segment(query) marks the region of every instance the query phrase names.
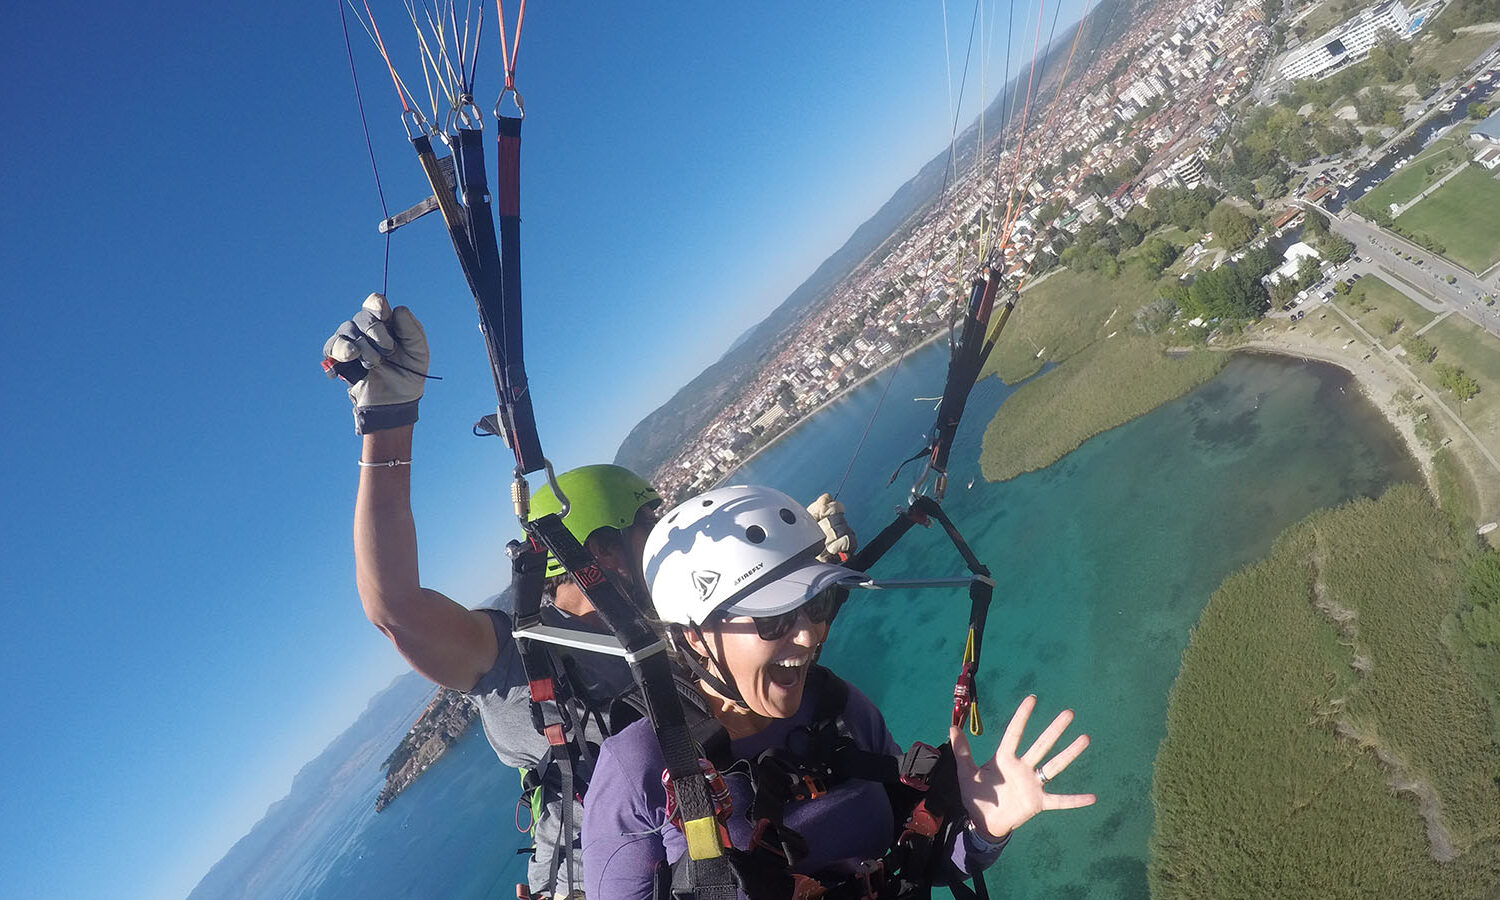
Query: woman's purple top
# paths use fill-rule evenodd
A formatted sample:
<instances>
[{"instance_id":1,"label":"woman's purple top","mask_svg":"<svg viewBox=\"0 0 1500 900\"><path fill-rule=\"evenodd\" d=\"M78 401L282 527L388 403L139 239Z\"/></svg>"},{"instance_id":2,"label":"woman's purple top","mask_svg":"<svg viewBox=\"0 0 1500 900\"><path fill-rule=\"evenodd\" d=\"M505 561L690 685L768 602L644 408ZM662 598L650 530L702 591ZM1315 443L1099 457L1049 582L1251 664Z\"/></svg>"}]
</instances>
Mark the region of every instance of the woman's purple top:
<instances>
[{"instance_id":1,"label":"woman's purple top","mask_svg":"<svg viewBox=\"0 0 1500 900\"><path fill-rule=\"evenodd\" d=\"M585 890L590 900L651 900L653 877L659 861L675 862L686 850L685 836L666 818L666 795L661 779L665 764L649 721L641 719L604 741L585 800L582 831ZM891 846L896 824L886 791L880 783L851 779L836 785L820 798L788 803L783 812L783 823L805 838L809 852L793 869L803 874L851 871L858 862L884 856ZM797 713L789 719L775 720L761 732L729 743L732 758L752 759L771 747L799 750L800 727L808 724L818 703L811 682ZM852 739L863 750L897 755L901 753L873 702L851 685L843 717ZM734 847L748 849L753 825L743 812L750 808L751 790L748 777L739 772L724 776L734 803L727 827ZM992 864L1001 847L979 848L966 834L953 849L951 860L962 872L977 872Z\"/></svg>"}]
</instances>

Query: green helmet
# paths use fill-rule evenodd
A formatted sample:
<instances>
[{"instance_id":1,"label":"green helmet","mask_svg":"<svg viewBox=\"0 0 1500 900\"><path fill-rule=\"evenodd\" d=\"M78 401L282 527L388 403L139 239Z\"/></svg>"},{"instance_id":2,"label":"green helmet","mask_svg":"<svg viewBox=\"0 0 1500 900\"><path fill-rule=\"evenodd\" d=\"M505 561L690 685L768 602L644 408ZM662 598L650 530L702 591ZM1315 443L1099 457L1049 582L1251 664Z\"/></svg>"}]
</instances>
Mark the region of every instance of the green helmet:
<instances>
[{"instance_id":1,"label":"green helmet","mask_svg":"<svg viewBox=\"0 0 1500 900\"><path fill-rule=\"evenodd\" d=\"M611 464L599 464L576 468L558 475L556 480L570 504L569 512L562 520L565 527L582 544L598 529L607 527L622 530L632 525L641 507L661 500L660 495L648 482L628 469ZM541 486L531 498L530 517L532 521L546 515L559 512L561 505L549 482ZM545 574L549 577L564 574L563 566L549 552Z\"/></svg>"}]
</instances>

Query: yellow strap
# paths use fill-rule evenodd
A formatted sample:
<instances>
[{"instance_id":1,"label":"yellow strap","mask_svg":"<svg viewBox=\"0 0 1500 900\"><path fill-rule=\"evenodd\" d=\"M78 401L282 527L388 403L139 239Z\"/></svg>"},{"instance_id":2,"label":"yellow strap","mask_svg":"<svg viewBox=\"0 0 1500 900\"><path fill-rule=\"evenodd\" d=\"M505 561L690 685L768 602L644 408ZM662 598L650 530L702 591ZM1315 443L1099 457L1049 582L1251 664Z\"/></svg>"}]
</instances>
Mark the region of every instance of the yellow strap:
<instances>
[{"instance_id":1,"label":"yellow strap","mask_svg":"<svg viewBox=\"0 0 1500 900\"><path fill-rule=\"evenodd\" d=\"M969 732L973 735L978 736L983 734L983 725L977 701L977 683L974 688L974 698L969 707L968 724ZM971 625L968 633L963 660L965 665L974 661L974 654L975 632Z\"/></svg>"},{"instance_id":2,"label":"yellow strap","mask_svg":"<svg viewBox=\"0 0 1500 900\"><path fill-rule=\"evenodd\" d=\"M722 856L716 820L711 816L685 821L683 825L683 831L686 838L689 856L695 860L715 858Z\"/></svg>"}]
</instances>

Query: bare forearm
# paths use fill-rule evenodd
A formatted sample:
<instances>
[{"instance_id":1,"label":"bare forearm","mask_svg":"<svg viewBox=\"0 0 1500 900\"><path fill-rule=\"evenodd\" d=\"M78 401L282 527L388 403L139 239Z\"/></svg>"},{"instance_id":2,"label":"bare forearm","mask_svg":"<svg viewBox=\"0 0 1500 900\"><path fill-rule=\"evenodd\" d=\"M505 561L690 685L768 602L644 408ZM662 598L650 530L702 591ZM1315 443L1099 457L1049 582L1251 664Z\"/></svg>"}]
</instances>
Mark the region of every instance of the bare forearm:
<instances>
[{"instance_id":1,"label":"bare forearm","mask_svg":"<svg viewBox=\"0 0 1500 900\"><path fill-rule=\"evenodd\" d=\"M492 627L482 614L471 611L438 592L421 587L415 525L410 502L411 465L362 467L355 508L354 539L357 584L365 614L391 641L417 672L437 683L460 690L469 690L494 662L498 648ZM361 460L375 463L411 459L412 425L369 433L363 439Z\"/></svg>"},{"instance_id":2,"label":"bare forearm","mask_svg":"<svg viewBox=\"0 0 1500 900\"><path fill-rule=\"evenodd\" d=\"M390 616L399 617L403 609L420 602L420 585L415 527L410 504L411 467L406 465L361 467L355 510L354 539L357 586L367 614L377 625ZM368 463L411 459L412 425L364 435L361 460Z\"/></svg>"}]
</instances>

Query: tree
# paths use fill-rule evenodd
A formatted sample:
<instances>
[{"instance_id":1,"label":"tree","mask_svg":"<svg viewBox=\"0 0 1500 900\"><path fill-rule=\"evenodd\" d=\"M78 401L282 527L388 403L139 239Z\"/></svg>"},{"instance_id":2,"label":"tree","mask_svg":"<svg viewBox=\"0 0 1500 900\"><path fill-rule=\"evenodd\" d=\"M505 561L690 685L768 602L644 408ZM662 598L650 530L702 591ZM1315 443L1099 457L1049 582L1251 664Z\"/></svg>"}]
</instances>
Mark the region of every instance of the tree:
<instances>
[{"instance_id":1,"label":"tree","mask_svg":"<svg viewBox=\"0 0 1500 900\"><path fill-rule=\"evenodd\" d=\"M1491 109L1489 105L1481 102L1470 102L1467 107L1467 114L1469 119L1474 120L1478 120L1486 118L1491 114Z\"/></svg>"},{"instance_id":2,"label":"tree","mask_svg":"<svg viewBox=\"0 0 1500 900\"><path fill-rule=\"evenodd\" d=\"M1385 34L1375 47L1371 49L1368 59L1368 63L1371 69L1387 82L1395 82L1402 79L1411 60L1411 48L1393 34Z\"/></svg>"},{"instance_id":3,"label":"tree","mask_svg":"<svg viewBox=\"0 0 1500 900\"><path fill-rule=\"evenodd\" d=\"M1173 199L1171 221L1183 230L1193 230L1201 227L1214 205L1214 195L1208 188L1200 187L1179 192Z\"/></svg>"},{"instance_id":4,"label":"tree","mask_svg":"<svg viewBox=\"0 0 1500 900\"><path fill-rule=\"evenodd\" d=\"M1329 233L1327 221L1322 215L1308 210L1304 215L1304 235L1322 241Z\"/></svg>"},{"instance_id":5,"label":"tree","mask_svg":"<svg viewBox=\"0 0 1500 900\"><path fill-rule=\"evenodd\" d=\"M1265 310L1268 300L1267 292L1260 282L1239 267L1228 265L1203 274L1194 281L1189 290L1191 304L1204 318L1250 319L1259 317Z\"/></svg>"},{"instance_id":6,"label":"tree","mask_svg":"<svg viewBox=\"0 0 1500 900\"><path fill-rule=\"evenodd\" d=\"M1257 281L1262 279L1272 271L1281 262L1281 256L1263 246L1247 250L1239 263L1239 267Z\"/></svg>"},{"instance_id":7,"label":"tree","mask_svg":"<svg viewBox=\"0 0 1500 900\"><path fill-rule=\"evenodd\" d=\"M1391 100L1384 90L1376 88L1371 88L1362 92L1355 97L1354 105L1361 124L1370 125L1383 124L1387 111L1394 108Z\"/></svg>"},{"instance_id":8,"label":"tree","mask_svg":"<svg viewBox=\"0 0 1500 900\"><path fill-rule=\"evenodd\" d=\"M1433 25L1433 33L1441 44L1446 44L1452 41L1455 36L1454 28L1445 20L1441 20Z\"/></svg>"},{"instance_id":9,"label":"tree","mask_svg":"<svg viewBox=\"0 0 1500 900\"><path fill-rule=\"evenodd\" d=\"M1178 257L1178 250L1173 244L1160 238L1152 237L1142 243L1139 256L1148 274L1154 276L1158 275Z\"/></svg>"},{"instance_id":10,"label":"tree","mask_svg":"<svg viewBox=\"0 0 1500 900\"><path fill-rule=\"evenodd\" d=\"M1119 240L1119 244L1122 249L1132 248L1140 244L1144 236L1142 229L1127 220L1116 222L1114 228Z\"/></svg>"},{"instance_id":11,"label":"tree","mask_svg":"<svg viewBox=\"0 0 1500 900\"><path fill-rule=\"evenodd\" d=\"M1430 67L1424 67L1414 72L1413 81L1421 97L1426 97L1436 91L1440 83L1438 73Z\"/></svg>"},{"instance_id":12,"label":"tree","mask_svg":"<svg viewBox=\"0 0 1500 900\"><path fill-rule=\"evenodd\" d=\"M1381 326L1387 334L1393 334L1400 330L1404 324L1404 319L1394 315L1386 315L1381 317L1380 322Z\"/></svg>"},{"instance_id":13,"label":"tree","mask_svg":"<svg viewBox=\"0 0 1500 900\"><path fill-rule=\"evenodd\" d=\"M1243 175L1233 175L1224 180L1227 193L1237 197L1248 203L1256 204L1260 201L1255 191L1254 184L1251 180Z\"/></svg>"},{"instance_id":14,"label":"tree","mask_svg":"<svg viewBox=\"0 0 1500 900\"><path fill-rule=\"evenodd\" d=\"M1134 225L1144 233L1150 232L1161 224L1162 218L1159 212L1141 203L1129 210L1124 220Z\"/></svg>"},{"instance_id":15,"label":"tree","mask_svg":"<svg viewBox=\"0 0 1500 900\"><path fill-rule=\"evenodd\" d=\"M1299 260L1295 282L1296 286L1299 290L1307 287L1317 281L1320 273L1320 263L1318 259L1312 256L1304 256Z\"/></svg>"},{"instance_id":16,"label":"tree","mask_svg":"<svg viewBox=\"0 0 1500 900\"><path fill-rule=\"evenodd\" d=\"M1339 235L1329 232L1320 242L1320 248L1325 258L1336 265L1341 264L1349 259L1353 254L1354 246L1351 242ZM1321 216L1314 215L1311 217L1321 219Z\"/></svg>"},{"instance_id":17,"label":"tree","mask_svg":"<svg viewBox=\"0 0 1500 900\"><path fill-rule=\"evenodd\" d=\"M1248 243L1254 237L1256 230L1256 222L1228 202L1220 202L1208 213L1207 222L1210 229L1215 233L1218 244L1231 251L1236 250Z\"/></svg>"},{"instance_id":18,"label":"tree","mask_svg":"<svg viewBox=\"0 0 1500 900\"><path fill-rule=\"evenodd\" d=\"M1295 296L1297 289L1293 282L1283 279L1278 279L1270 283L1269 290L1270 301L1277 306L1283 306Z\"/></svg>"},{"instance_id":19,"label":"tree","mask_svg":"<svg viewBox=\"0 0 1500 900\"><path fill-rule=\"evenodd\" d=\"M1423 363L1430 362L1436 354L1437 350L1435 346L1425 338L1414 334L1403 342L1403 346L1409 356Z\"/></svg>"},{"instance_id":20,"label":"tree","mask_svg":"<svg viewBox=\"0 0 1500 900\"><path fill-rule=\"evenodd\" d=\"M1461 400L1469 400L1479 392L1479 387L1476 381L1460 368L1443 363L1436 363L1433 368L1441 386L1448 390Z\"/></svg>"}]
</instances>

